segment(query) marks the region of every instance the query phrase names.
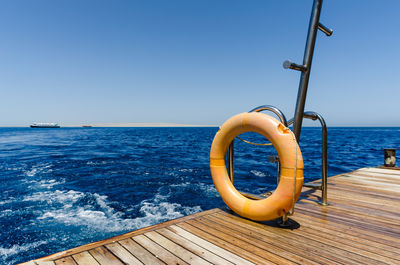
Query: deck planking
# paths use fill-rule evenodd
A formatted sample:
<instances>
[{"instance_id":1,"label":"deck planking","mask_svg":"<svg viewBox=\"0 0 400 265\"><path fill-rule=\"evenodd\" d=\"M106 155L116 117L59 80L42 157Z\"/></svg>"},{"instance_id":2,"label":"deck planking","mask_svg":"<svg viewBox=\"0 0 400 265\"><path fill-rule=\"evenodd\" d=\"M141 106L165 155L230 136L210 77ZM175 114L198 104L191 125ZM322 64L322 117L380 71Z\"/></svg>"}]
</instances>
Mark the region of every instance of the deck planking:
<instances>
[{"instance_id":1,"label":"deck planking","mask_svg":"<svg viewBox=\"0 0 400 265\"><path fill-rule=\"evenodd\" d=\"M56 264L74 265L109 264L284 264L400 264L400 170L381 168L363 168L352 172L330 177L328 181L328 196L329 206L321 206L317 203L320 198L320 192L307 188L303 188L301 197L296 206L296 213L291 217L293 225L292 229L283 229L276 226L274 222L256 222L239 217L227 209L213 209L133 231L129 233L61 252L39 259L23 263L27 265Z\"/></svg>"}]
</instances>

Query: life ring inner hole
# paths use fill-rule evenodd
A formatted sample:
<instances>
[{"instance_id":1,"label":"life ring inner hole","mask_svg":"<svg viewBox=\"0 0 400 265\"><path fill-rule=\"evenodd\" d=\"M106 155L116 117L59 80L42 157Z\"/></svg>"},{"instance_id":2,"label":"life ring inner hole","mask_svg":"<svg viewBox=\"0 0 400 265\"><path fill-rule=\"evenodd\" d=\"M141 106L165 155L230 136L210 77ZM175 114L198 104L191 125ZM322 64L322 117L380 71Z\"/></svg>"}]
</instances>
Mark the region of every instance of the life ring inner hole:
<instances>
[{"instance_id":1,"label":"life ring inner hole","mask_svg":"<svg viewBox=\"0 0 400 265\"><path fill-rule=\"evenodd\" d=\"M276 188L278 183L278 169L279 163L277 163L278 157L277 151L267 138L260 134L253 132L247 132L239 135L233 140L234 148L234 165L233 184L237 190L243 194L254 195L265 195L259 198L246 196L247 198L256 200L270 195ZM229 175L229 156L227 151L227 158L226 165ZM257 145L250 144L246 142L256 143Z\"/></svg>"}]
</instances>

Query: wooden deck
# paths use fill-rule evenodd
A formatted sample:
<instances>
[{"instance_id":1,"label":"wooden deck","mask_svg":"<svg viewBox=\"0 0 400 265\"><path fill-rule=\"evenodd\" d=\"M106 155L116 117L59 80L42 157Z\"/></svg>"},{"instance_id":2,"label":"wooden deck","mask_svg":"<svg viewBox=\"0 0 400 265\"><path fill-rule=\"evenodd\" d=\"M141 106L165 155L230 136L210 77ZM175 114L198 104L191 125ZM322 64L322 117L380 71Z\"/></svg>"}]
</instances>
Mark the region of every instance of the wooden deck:
<instances>
[{"instance_id":1,"label":"wooden deck","mask_svg":"<svg viewBox=\"0 0 400 265\"><path fill-rule=\"evenodd\" d=\"M296 210L292 229L275 228L274 222L258 223L241 218L224 209L213 209L138 230L112 238L58 253L38 260L28 262L23 264L166 264L317 264L400 264L400 171L377 168L364 168L353 172L329 178L328 195L329 206L321 206L316 203L321 193L304 187L302 198L296 205Z\"/></svg>"}]
</instances>

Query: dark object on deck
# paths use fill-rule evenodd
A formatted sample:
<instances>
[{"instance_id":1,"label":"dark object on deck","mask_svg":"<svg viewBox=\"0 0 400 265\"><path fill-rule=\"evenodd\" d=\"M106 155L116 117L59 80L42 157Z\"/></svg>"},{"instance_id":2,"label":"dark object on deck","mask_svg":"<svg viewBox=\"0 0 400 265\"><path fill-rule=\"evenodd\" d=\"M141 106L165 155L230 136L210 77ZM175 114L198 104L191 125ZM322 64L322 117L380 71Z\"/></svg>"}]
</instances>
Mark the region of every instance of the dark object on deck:
<instances>
[{"instance_id":1,"label":"dark object on deck","mask_svg":"<svg viewBox=\"0 0 400 265\"><path fill-rule=\"evenodd\" d=\"M384 166L387 167L395 167L396 165L396 160L395 153L396 149L394 148L384 148Z\"/></svg>"}]
</instances>

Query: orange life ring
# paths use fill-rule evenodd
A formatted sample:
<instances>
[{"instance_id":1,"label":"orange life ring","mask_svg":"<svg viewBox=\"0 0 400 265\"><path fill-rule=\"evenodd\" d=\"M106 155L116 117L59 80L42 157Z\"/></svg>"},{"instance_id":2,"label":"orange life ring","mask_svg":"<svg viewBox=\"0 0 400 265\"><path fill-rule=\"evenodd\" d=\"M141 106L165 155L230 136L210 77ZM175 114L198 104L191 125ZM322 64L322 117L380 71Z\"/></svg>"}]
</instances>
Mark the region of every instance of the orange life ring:
<instances>
[{"instance_id":1,"label":"orange life ring","mask_svg":"<svg viewBox=\"0 0 400 265\"><path fill-rule=\"evenodd\" d=\"M243 113L233 116L225 122L215 136L211 147L210 156L210 166L212 178L217 190L228 207L241 216L258 221L265 221L275 219L290 211L293 204L293 190L295 185L295 201L297 201L300 195L303 183L303 159L298 145L292 132L280 122L274 118L263 113L252 112L250 113ZM270 197L259 200L254 200L247 198L238 192L230 180L227 170L225 160L227 149L236 136L245 132L254 132L262 135L268 139L273 145L277 151L281 167L280 180L276 189Z\"/></svg>"}]
</instances>

